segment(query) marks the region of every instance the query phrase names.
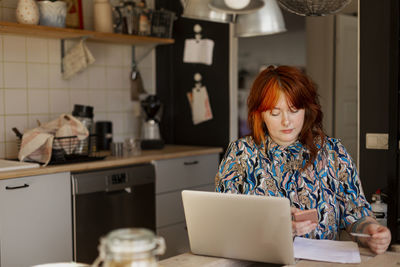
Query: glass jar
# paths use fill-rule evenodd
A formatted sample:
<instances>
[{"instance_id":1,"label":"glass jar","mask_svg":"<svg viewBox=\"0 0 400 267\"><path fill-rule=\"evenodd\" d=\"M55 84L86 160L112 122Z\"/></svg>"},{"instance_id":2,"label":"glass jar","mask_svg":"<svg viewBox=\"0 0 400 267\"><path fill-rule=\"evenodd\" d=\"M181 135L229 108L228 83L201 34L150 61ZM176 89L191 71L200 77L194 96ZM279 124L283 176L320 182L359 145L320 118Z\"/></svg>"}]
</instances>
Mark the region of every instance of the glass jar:
<instances>
[{"instance_id":1,"label":"glass jar","mask_svg":"<svg viewBox=\"0 0 400 267\"><path fill-rule=\"evenodd\" d=\"M154 267L158 266L156 256L165 253L165 242L163 238L155 236L153 232L147 229L141 228L125 228L112 231L100 240L99 252L99 256L93 264L93 266L100 266L99 263L104 262L101 266L106 267Z\"/></svg>"}]
</instances>

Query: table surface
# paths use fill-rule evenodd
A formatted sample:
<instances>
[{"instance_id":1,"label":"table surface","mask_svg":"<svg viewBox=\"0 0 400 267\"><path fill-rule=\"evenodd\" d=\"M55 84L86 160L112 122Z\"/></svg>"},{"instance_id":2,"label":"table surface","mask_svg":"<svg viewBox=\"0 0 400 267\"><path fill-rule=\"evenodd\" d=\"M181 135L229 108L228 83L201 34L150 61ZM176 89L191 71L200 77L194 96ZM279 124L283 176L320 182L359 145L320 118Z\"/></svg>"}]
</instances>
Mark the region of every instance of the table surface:
<instances>
[{"instance_id":1,"label":"table surface","mask_svg":"<svg viewBox=\"0 0 400 267\"><path fill-rule=\"evenodd\" d=\"M196 255L189 253L186 253L166 259L159 262L159 267L171 267L175 266L184 267L196 267L200 266L207 267L277 267L283 265L244 261L231 259ZM400 253L396 252L388 251L384 254L380 255L376 255L365 248L360 248L361 260L361 264L349 264L333 263L304 260L298 260L295 265L287 265L284 267L289 267L293 266L298 267L354 267L358 266L385 267L396 267L400 266Z\"/></svg>"}]
</instances>

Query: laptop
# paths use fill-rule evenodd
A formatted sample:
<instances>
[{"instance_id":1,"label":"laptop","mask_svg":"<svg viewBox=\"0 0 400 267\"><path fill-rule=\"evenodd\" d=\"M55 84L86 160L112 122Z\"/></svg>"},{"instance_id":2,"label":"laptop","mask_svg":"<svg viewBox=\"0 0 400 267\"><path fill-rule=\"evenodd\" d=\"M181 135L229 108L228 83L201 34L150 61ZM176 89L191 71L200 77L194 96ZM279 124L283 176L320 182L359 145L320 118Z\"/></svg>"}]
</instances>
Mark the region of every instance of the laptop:
<instances>
[{"instance_id":1,"label":"laptop","mask_svg":"<svg viewBox=\"0 0 400 267\"><path fill-rule=\"evenodd\" d=\"M294 258L290 206L289 200L285 198L260 196L184 190L182 194L183 203L187 227L191 251L195 254L269 263L284 264L295 264Z\"/></svg>"}]
</instances>

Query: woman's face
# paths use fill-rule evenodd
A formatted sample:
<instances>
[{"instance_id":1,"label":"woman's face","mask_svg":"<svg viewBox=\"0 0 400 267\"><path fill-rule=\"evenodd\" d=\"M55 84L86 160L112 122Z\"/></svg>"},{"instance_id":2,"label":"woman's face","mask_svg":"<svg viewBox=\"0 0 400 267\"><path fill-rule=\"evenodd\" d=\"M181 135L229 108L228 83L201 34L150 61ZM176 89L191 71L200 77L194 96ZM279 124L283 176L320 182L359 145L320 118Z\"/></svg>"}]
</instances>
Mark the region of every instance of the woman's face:
<instances>
[{"instance_id":1,"label":"woman's face","mask_svg":"<svg viewBox=\"0 0 400 267\"><path fill-rule=\"evenodd\" d=\"M295 142L298 138L303 126L305 113L305 109L297 109L288 102L286 97L282 92L276 105L273 109L262 112L262 116L265 123L267 127L269 134L273 141L282 146L287 146Z\"/></svg>"}]
</instances>

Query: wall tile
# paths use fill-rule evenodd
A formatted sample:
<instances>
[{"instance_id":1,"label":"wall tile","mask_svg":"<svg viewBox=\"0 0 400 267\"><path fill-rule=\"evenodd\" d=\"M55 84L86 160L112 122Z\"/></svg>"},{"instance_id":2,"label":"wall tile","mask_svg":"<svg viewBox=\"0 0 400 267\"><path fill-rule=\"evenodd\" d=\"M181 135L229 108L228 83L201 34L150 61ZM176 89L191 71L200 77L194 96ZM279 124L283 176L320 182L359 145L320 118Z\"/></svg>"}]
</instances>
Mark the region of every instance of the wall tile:
<instances>
[{"instance_id":1,"label":"wall tile","mask_svg":"<svg viewBox=\"0 0 400 267\"><path fill-rule=\"evenodd\" d=\"M57 39L49 39L48 42L48 47L49 63L56 63L60 64L61 62L61 41Z\"/></svg>"},{"instance_id":2,"label":"wall tile","mask_svg":"<svg viewBox=\"0 0 400 267\"><path fill-rule=\"evenodd\" d=\"M122 111L123 107L122 106L123 96L122 91L112 90L114 91L108 91L108 98L107 96L108 111L112 112L117 111Z\"/></svg>"},{"instance_id":3,"label":"wall tile","mask_svg":"<svg viewBox=\"0 0 400 267\"><path fill-rule=\"evenodd\" d=\"M5 96L6 100L5 105L5 113L8 114L26 114L27 112L27 90L23 89L5 89Z\"/></svg>"},{"instance_id":4,"label":"wall tile","mask_svg":"<svg viewBox=\"0 0 400 267\"><path fill-rule=\"evenodd\" d=\"M69 88L69 85L68 80L64 80L62 77L61 69L60 65L56 64L50 64L49 66L48 64L49 82L49 88L52 89L62 89Z\"/></svg>"},{"instance_id":5,"label":"wall tile","mask_svg":"<svg viewBox=\"0 0 400 267\"><path fill-rule=\"evenodd\" d=\"M5 158L5 143L0 143L0 158Z\"/></svg>"},{"instance_id":6,"label":"wall tile","mask_svg":"<svg viewBox=\"0 0 400 267\"><path fill-rule=\"evenodd\" d=\"M89 90L70 90L70 102L72 107L71 107L73 110L73 105L77 104L84 105L89 105Z\"/></svg>"},{"instance_id":7,"label":"wall tile","mask_svg":"<svg viewBox=\"0 0 400 267\"><path fill-rule=\"evenodd\" d=\"M48 61L48 44L47 39L41 38L37 38L27 37L26 42L27 40L27 60L28 62L47 63Z\"/></svg>"},{"instance_id":8,"label":"wall tile","mask_svg":"<svg viewBox=\"0 0 400 267\"><path fill-rule=\"evenodd\" d=\"M0 61L3 61L4 58L3 53L3 34L0 34ZM0 11L0 15L1 17L1 13Z\"/></svg>"},{"instance_id":9,"label":"wall tile","mask_svg":"<svg viewBox=\"0 0 400 267\"><path fill-rule=\"evenodd\" d=\"M122 70L121 87L121 89L130 89L132 80L131 78L132 76L132 72L131 67L123 67Z\"/></svg>"},{"instance_id":10,"label":"wall tile","mask_svg":"<svg viewBox=\"0 0 400 267\"><path fill-rule=\"evenodd\" d=\"M93 106L95 114L100 111L101 112L106 112L107 110L107 97L106 90L90 90L89 93L89 105Z\"/></svg>"},{"instance_id":11,"label":"wall tile","mask_svg":"<svg viewBox=\"0 0 400 267\"><path fill-rule=\"evenodd\" d=\"M121 112L122 113L117 112L119 113L108 113L108 119L112 121L113 123L113 134L122 134L124 131L124 122L125 114Z\"/></svg>"},{"instance_id":12,"label":"wall tile","mask_svg":"<svg viewBox=\"0 0 400 267\"><path fill-rule=\"evenodd\" d=\"M26 69L27 67L25 63L15 63L5 62L3 66L4 68L4 84L5 88L26 88L27 84L27 80Z\"/></svg>"},{"instance_id":13,"label":"wall tile","mask_svg":"<svg viewBox=\"0 0 400 267\"><path fill-rule=\"evenodd\" d=\"M0 60L0 89L3 89L4 87L4 77L3 72L4 74L3 70L4 70L3 64Z\"/></svg>"},{"instance_id":14,"label":"wall tile","mask_svg":"<svg viewBox=\"0 0 400 267\"><path fill-rule=\"evenodd\" d=\"M5 121L4 116L0 116L0 142L6 141L5 140Z\"/></svg>"},{"instance_id":15,"label":"wall tile","mask_svg":"<svg viewBox=\"0 0 400 267\"><path fill-rule=\"evenodd\" d=\"M0 89L0 115L6 114L5 113L5 100L4 95L5 93L3 89Z\"/></svg>"},{"instance_id":16,"label":"wall tile","mask_svg":"<svg viewBox=\"0 0 400 267\"><path fill-rule=\"evenodd\" d=\"M29 108L28 112L31 113L49 113L50 110L49 105L49 90L43 89L39 89L41 90L35 89L37 90L29 90L28 92Z\"/></svg>"},{"instance_id":17,"label":"wall tile","mask_svg":"<svg viewBox=\"0 0 400 267\"><path fill-rule=\"evenodd\" d=\"M3 0L2 6L8 8L14 8L14 10L17 6L18 1L16 0Z\"/></svg>"},{"instance_id":18,"label":"wall tile","mask_svg":"<svg viewBox=\"0 0 400 267\"><path fill-rule=\"evenodd\" d=\"M4 54L4 61L19 62L25 62L26 60L26 37L22 36L10 35L4 35L3 38L4 50L8 52Z\"/></svg>"},{"instance_id":19,"label":"wall tile","mask_svg":"<svg viewBox=\"0 0 400 267\"><path fill-rule=\"evenodd\" d=\"M107 88L106 77L106 67L104 66L95 66L91 65L87 70L89 77L89 87L95 89L102 89Z\"/></svg>"},{"instance_id":20,"label":"wall tile","mask_svg":"<svg viewBox=\"0 0 400 267\"><path fill-rule=\"evenodd\" d=\"M110 89L120 89L122 88L122 84L123 70L121 67L107 67L106 73L107 81L107 87Z\"/></svg>"},{"instance_id":21,"label":"wall tile","mask_svg":"<svg viewBox=\"0 0 400 267\"><path fill-rule=\"evenodd\" d=\"M57 116L61 114L62 113L67 113L71 112L73 108L70 103L69 98L69 94L68 90L57 90L53 89L51 90L50 91L50 112L56 114Z\"/></svg>"},{"instance_id":22,"label":"wall tile","mask_svg":"<svg viewBox=\"0 0 400 267\"><path fill-rule=\"evenodd\" d=\"M43 89L48 88L49 84L48 65L44 64L28 63L27 66L28 87L29 88L36 88Z\"/></svg>"},{"instance_id":23,"label":"wall tile","mask_svg":"<svg viewBox=\"0 0 400 267\"><path fill-rule=\"evenodd\" d=\"M16 9L14 8L3 8L2 16L4 21L12 22L16 22ZM16 3L16 1L12 0L13 1Z\"/></svg>"},{"instance_id":24,"label":"wall tile","mask_svg":"<svg viewBox=\"0 0 400 267\"><path fill-rule=\"evenodd\" d=\"M29 115L28 118L28 128L31 129L38 127L38 121L39 121L41 125L42 125L49 122L50 120L50 116L47 114L43 115Z\"/></svg>"},{"instance_id":25,"label":"wall tile","mask_svg":"<svg viewBox=\"0 0 400 267\"><path fill-rule=\"evenodd\" d=\"M5 158L10 159L16 159L18 156L18 146L16 141L12 141L14 142L7 142L6 145L6 149Z\"/></svg>"},{"instance_id":26,"label":"wall tile","mask_svg":"<svg viewBox=\"0 0 400 267\"><path fill-rule=\"evenodd\" d=\"M88 72L85 70L82 71L76 74L69 79L69 87L72 88L79 89L84 88L88 88L89 83L89 79Z\"/></svg>"},{"instance_id":27,"label":"wall tile","mask_svg":"<svg viewBox=\"0 0 400 267\"><path fill-rule=\"evenodd\" d=\"M17 138L15 134L12 130L13 127L15 127L22 133L26 132L26 130L30 128L28 128L27 116L14 116L10 115L5 117L5 125L6 141L9 142L14 142Z\"/></svg>"},{"instance_id":28,"label":"wall tile","mask_svg":"<svg viewBox=\"0 0 400 267\"><path fill-rule=\"evenodd\" d=\"M93 55L95 59L94 65L105 65L106 63L106 55L105 50L107 47L107 45L105 44L100 43L88 42L87 44L88 48L91 52Z\"/></svg>"},{"instance_id":29,"label":"wall tile","mask_svg":"<svg viewBox=\"0 0 400 267\"><path fill-rule=\"evenodd\" d=\"M98 111L94 111L94 120L95 122L100 121L112 121L109 118L107 113Z\"/></svg>"},{"instance_id":30,"label":"wall tile","mask_svg":"<svg viewBox=\"0 0 400 267\"><path fill-rule=\"evenodd\" d=\"M106 56L106 63L107 65L116 66L122 66L123 50L120 49L124 46L120 45L107 45L106 47L105 45L105 50L104 52Z\"/></svg>"}]
</instances>

